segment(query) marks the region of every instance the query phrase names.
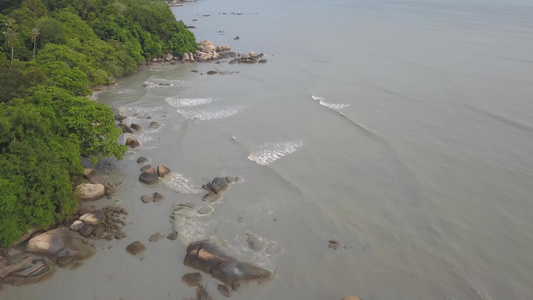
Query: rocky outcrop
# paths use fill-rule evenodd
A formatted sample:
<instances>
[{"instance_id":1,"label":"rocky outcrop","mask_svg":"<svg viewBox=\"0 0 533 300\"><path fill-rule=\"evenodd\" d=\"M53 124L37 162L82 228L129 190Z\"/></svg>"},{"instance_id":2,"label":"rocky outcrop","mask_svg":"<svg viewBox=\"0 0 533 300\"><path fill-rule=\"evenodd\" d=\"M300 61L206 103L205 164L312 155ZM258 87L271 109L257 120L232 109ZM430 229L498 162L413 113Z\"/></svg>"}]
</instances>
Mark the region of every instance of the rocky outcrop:
<instances>
[{"instance_id":1,"label":"rocky outcrop","mask_svg":"<svg viewBox=\"0 0 533 300\"><path fill-rule=\"evenodd\" d=\"M15 286L32 284L43 281L53 275L55 271L54 263L48 258L29 253L20 253L4 259L0 259L0 284L10 284Z\"/></svg>"},{"instance_id":2,"label":"rocky outcrop","mask_svg":"<svg viewBox=\"0 0 533 300\"><path fill-rule=\"evenodd\" d=\"M201 198L205 201L213 202L219 200L223 195L230 187L232 183L241 181L239 177L226 176L228 177L216 177L213 181L203 185L202 188L206 189L209 192Z\"/></svg>"},{"instance_id":3,"label":"rocky outcrop","mask_svg":"<svg viewBox=\"0 0 533 300\"><path fill-rule=\"evenodd\" d=\"M83 201L93 201L101 198L105 196L105 188L103 184L98 184L84 183L79 185L78 185L75 190L75 194L77 195L78 200Z\"/></svg>"},{"instance_id":4,"label":"rocky outcrop","mask_svg":"<svg viewBox=\"0 0 533 300\"><path fill-rule=\"evenodd\" d=\"M250 263L242 262L232 257L227 255L216 245L205 241L198 241L190 244L187 248L187 253L184 260L184 265L191 267L209 274L226 285L238 288L243 283L255 281L259 283L273 279L273 272L251 264Z\"/></svg>"},{"instance_id":5,"label":"rocky outcrop","mask_svg":"<svg viewBox=\"0 0 533 300\"><path fill-rule=\"evenodd\" d=\"M29 240L25 251L45 256L56 262L61 258L67 258L73 261L84 260L94 255L96 251L92 245L78 233L69 229L68 227L59 227L36 236Z\"/></svg>"}]
</instances>

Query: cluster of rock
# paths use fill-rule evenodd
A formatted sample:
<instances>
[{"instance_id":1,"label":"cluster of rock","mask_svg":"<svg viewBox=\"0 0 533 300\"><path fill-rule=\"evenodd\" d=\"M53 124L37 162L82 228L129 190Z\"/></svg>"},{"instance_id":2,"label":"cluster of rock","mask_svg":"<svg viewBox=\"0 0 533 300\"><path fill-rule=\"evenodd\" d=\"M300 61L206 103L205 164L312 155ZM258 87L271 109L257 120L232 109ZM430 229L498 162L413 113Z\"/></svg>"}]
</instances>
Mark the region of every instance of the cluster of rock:
<instances>
[{"instance_id":1,"label":"cluster of rock","mask_svg":"<svg viewBox=\"0 0 533 300\"><path fill-rule=\"evenodd\" d=\"M188 245L187 249L187 253L184 259L184 265L188 266L206 273L210 275L222 283L217 285L217 290L225 296L230 297L233 291L240 290L244 284L251 282L263 283L272 279L275 274L268 270L240 260L228 255L215 244L204 241L197 241ZM210 299L205 286L201 284L202 277L200 273L189 273L182 276L182 281L189 286L198 286L197 291L197 299Z\"/></svg>"},{"instance_id":2,"label":"cluster of rock","mask_svg":"<svg viewBox=\"0 0 533 300\"><path fill-rule=\"evenodd\" d=\"M226 191L230 188L232 184L243 180L238 176L235 177L231 176L227 176L225 177L217 177L210 182L209 182L201 187L209 192L202 197L202 201L214 202L220 199Z\"/></svg>"},{"instance_id":3,"label":"cluster of rock","mask_svg":"<svg viewBox=\"0 0 533 300\"><path fill-rule=\"evenodd\" d=\"M158 183L159 179L170 173L171 171L169 168L161 164L160 163L155 170L151 165L147 164L142 167L140 171L142 172L139 177L139 181L149 185L152 185ZM143 164L147 163L147 159L141 156L138 160L138 164ZM157 200L154 193L154 203L162 199Z\"/></svg>"},{"instance_id":4,"label":"cluster of rock","mask_svg":"<svg viewBox=\"0 0 533 300\"><path fill-rule=\"evenodd\" d=\"M251 64L256 63L265 63L268 61L265 59L260 59L265 55L262 53L258 54L254 51L250 51L248 54L238 55L240 57L237 57L233 59L229 62L229 64L242 63L247 63Z\"/></svg>"},{"instance_id":5,"label":"cluster of rock","mask_svg":"<svg viewBox=\"0 0 533 300\"><path fill-rule=\"evenodd\" d=\"M126 217L128 214L127 210L123 207L119 206L108 206L101 209L86 213L82 215L70 225L70 229L74 231L79 232L82 236L94 239L104 239L108 240L125 238L127 235L123 231L123 226L127 225Z\"/></svg>"},{"instance_id":6,"label":"cluster of rock","mask_svg":"<svg viewBox=\"0 0 533 300\"><path fill-rule=\"evenodd\" d=\"M122 115L119 113L115 113L114 117L116 121L116 126L122 130L126 134L133 134L136 132L140 132L144 129L138 124L134 123L130 123L130 125L125 124L125 120L127 120L127 117ZM138 140L135 136L131 135L125 139L125 144L131 148L137 148L141 146L140 142ZM153 129L157 129L161 126L158 122L152 121L148 127ZM152 119L149 115L146 119Z\"/></svg>"}]
</instances>

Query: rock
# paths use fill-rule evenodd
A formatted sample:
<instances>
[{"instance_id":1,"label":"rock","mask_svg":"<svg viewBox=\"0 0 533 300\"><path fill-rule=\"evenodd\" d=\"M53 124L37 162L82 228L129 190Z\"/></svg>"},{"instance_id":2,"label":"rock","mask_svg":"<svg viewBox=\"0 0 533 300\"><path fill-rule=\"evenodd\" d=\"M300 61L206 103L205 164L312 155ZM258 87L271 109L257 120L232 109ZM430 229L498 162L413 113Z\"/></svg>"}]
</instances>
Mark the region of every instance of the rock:
<instances>
[{"instance_id":1,"label":"rock","mask_svg":"<svg viewBox=\"0 0 533 300\"><path fill-rule=\"evenodd\" d=\"M121 128L124 134L125 133L133 133L133 131L130 127L125 124L119 124L117 127Z\"/></svg>"},{"instance_id":2,"label":"rock","mask_svg":"<svg viewBox=\"0 0 533 300\"><path fill-rule=\"evenodd\" d=\"M193 25L187 25L187 28L190 29L194 29L197 27Z\"/></svg>"},{"instance_id":3,"label":"rock","mask_svg":"<svg viewBox=\"0 0 533 300\"><path fill-rule=\"evenodd\" d=\"M172 58L174 58L172 54L168 53L167 53L164 58L165 61L170 61L174 59Z\"/></svg>"},{"instance_id":4,"label":"rock","mask_svg":"<svg viewBox=\"0 0 533 300\"><path fill-rule=\"evenodd\" d=\"M203 286L199 286L197 289L196 294L197 300L212 300L212 298L208 293L205 287Z\"/></svg>"},{"instance_id":5,"label":"rock","mask_svg":"<svg viewBox=\"0 0 533 300\"><path fill-rule=\"evenodd\" d=\"M140 171L143 172L144 172L150 169L151 168L153 167L150 165L146 165L142 167L141 167Z\"/></svg>"},{"instance_id":6,"label":"rock","mask_svg":"<svg viewBox=\"0 0 533 300\"><path fill-rule=\"evenodd\" d=\"M181 281L187 285L188 286L198 286L200 283L202 279L202 277L201 273L197 272L193 273L188 273L182 276Z\"/></svg>"},{"instance_id":7,"label":"rock","mask_svg":"<svg viewBox=\"0 0 533 300\"><path fill-rule=\"evenodd\" d=\"M272 279L273 275L271 271L262 268L248 263L239 261L232 257L228 256L217 246L206 241L198 241L190 244L187 248L187 253L184 261L184 265L189 266L212 275L212 276L228 286L233 286L234 283L238 281L246 282L253 281L263 282Z\"/></svg>"},{"instance_id":8,"label":"rock","mask_svg":"<svg viewBox=\"0 0 533 300\"><path fill-rule=\"evenodd\" d=\"M93 232L93 237L97 239L101 239L105 238L106 234L105 229L101 227L97 227Z\"/></svg>"},{"instance_id":9,"label":"rock","mask_svg":"<svg viewBox=\"0 0 533 300\"><path fill-rule=\"evenodd\" d=\"M139 132L140 131L142 131L142 127L139 125L135 123L131 123L130 128L131 126L131 130L132 129Z\"/></svg>"},{"instance_id":10,"label":"rock","mask_svg":"<svg viewBox=\"0 0 533 300\"><path fill-rule=\"evenodd\" d=\"M52 276L55 272L54 263L48 258L29 253L22 253L17 255L9 257L8 259L0 261L0 282L2 283L15 285L15 286L32 284L43 281Z\"/></svg>"},{"instance_id":11,"label":"rock","mask_svg":"<svg viewBox=\"0 0 533 300\"><path fill-rule=\"evenodd\" d=\"M132 147L130 148L135 148L140 147L140 144L136 137L128 137L126 140L126 145Z\"/></svg>"},{"instance_id":12,"label":"rock","mask_svg":"<svg viewBox=\"0 0 533 300\"><path fill-rule=\"evenodd\" d=\"M79 231L79 232L82 236L87 237L93 232L94 228L92 225L84 224Z\"/></svg>"},{"instance_id":13,"label":"rock","mask_svg":"<svg viewBox=\"0 0 533 300\"><path fill-rule=\"evenodd\" d=\"M158 129L160 126L161 125L157 122L151 122L149 126L150 128L154 129Z\"/></svg>"},{"instance_id":14,"label":"rock","mask_svg":"<svg viewBox=\"0 0 533 300\"><path fill-rule=\"evenodd\" d=\"M191 72L196 73L200 72L197 70L191 70Z\"/></svg>"},{"instance_id":15,"label":"rock","mask_svg":"<svg viewBox=\"0 0 533 300\"><path fill-rule=\"evenodd\" d=\"M156 233L152 235L151 235L149 239L150 242L156 242L163 238L163 235L160 233Z\"/></svg>"},{"instance_id":16,"label":"rock","mask_svg":"<svg viewBox=\"0 0 533 300\"><path fill-rule=\"evenodd\" d=\"M104 185L105 189L105 195L109 198L111 198L114 194L115 196L116 190L116 185L110 182L106 182Z\"/></svg>"},{"instance_id":17,"label":"rock","mask_svg":"<svg viewBox=\"0 0 533 300\"><path fill-rule=\"evenodd\" d=\"M235 181L235 177L233 176L226 176L225 178L228 183L233 183Z\"/></svg>"},{"instance_id":18,"label":"rock","mask_svg":"<svg viewBox=\"0 0 533 300\"><path fill-rule=\"evenodd\" d=\"M158 202L164 200L164 196L157 192L156 192L154 193L153 194L153 202Z\"/></svg>"},{"instance_id":19,"label":"rock","mask_svg":"<svg viewBox=\"0 0 533 300\"><path fill-rule=\"evenodd\" d=\"M96 169L90 168L85 168L84 171L84 177L90 180L91 179L95 178L98 175Z\"/></svg>"},{"instance_id":20,"label":"rock","mask_svg":"<svg viewBox=\"0 0 533 300\"><path fill-rule=\"evenodd\" d=\"M70 226L70 229L74 231L78 231L83 227L84 223L82 221L78 220L74 221Z\"/></svg>"},{"instance_id":21,"label":"rock","mask_svg":"<svg viewBox=\"0 0 533 300\"><path fill-rule=\"evenodd\" d=\"M209 71L205 74L209 75L213 75L218 73L218 71L212 70Z\"/></svg>"},{"instance_id":22,"label":"rock","mask_svg":"<svg viewBox=\"0 0 533 300\"><path fill-rule=\"evenodd\" d=\"M210 215L214 210L214 208L210 206L206 206L199 208L197 211L198 214L203 215Z\"/></svg>"},{"instance_id":23,"label":"rock","mask_svg":"<svg viewBox=\"0 0 533 300\"><path fill-rule=\"evenodd\" d=\"M149 168L149 169L143 172L139 177L139 181L149 185L155 184L159 181L158 176L156 176L155 171L153 168Z\"/></svg>"},{"instance_id":24,"label":"rock","mask_svg":"<svg viewBox=\"0 0 533 300\"><path fill-rule=\"evenodd\" d=\"M198 19L192 19L192 21L198 21Z\"/></svg>"},{"instance_id":25,"label":"rock","mask_svg":"<svg viewBox=\"0 0 533 300\"><path fill-rule=\"evenodd\" d=\"M189 61L189 57L188 53L184 52L182 56L182 60L185 61Z\"/></svg>"},{"instance_id":26,"label":"rock","mask_svg":"<svg viewBox=\"0 0 533 300\"><path fill-rule=\"evenodd\" d=\"M330 248L334 250L336 250L340 245L340 243L338 241L334 240L330 240L328 246L328 248Z\"/></svg>"},{"instance_id":27,"label":"rock","mask_svg":"<svg viewBox=\"0 0 533 300\"><path fill-rule=\"evenodd\" d=\"M241 37L237 36L233 39L235 40L239 40L240 38Z\"/></svg>"},{"instance_id":28,"label":"rock","mask_svg":"<svg viewBox=\"0 0 533 300\"><path fill-rule=\"evenodd\" d=\"M97 226L102 223L105 219L105 215L103 214L99 211L95 211L93 212L87 213L81 216L79 219L81 221L85 224L96 226Z\"/></svg>"},{"instance_id":29,"label":"rock","mask_svg":"<svg viewBox=\"0 0 533 300\"><path fill-rule=\"evenodd\" d=\"M167 167L163 165L158 165L157 168L157 172L159 177L163 177L171 172L171 170Z\"/></svg>"},{"instance_id":30,"label":"rock","mask_svg":"<svg viewBox=\"0 0 533 300\"><path fill-rule=\"evenodd\" d=\"M252 250L257 251L263 251L267 246L267 244L259 239L259 238L251 234L247 234L247 241L248 245Z\"/></svg>"},{"instance_id":31,"label":"rock","mask_svg":"<svg viewBox=\"0 0 533 300\"><path fill-rule=\"evenodd\" d=\"M217 290L221 293L226 297L231 297L232 292L230 287L226 285L220 284L218 284L217 289Z\"/></svg>"},{"instance_id":32,"label":"rock","mask_svg":"<svg viewBox=\"0 0 533 300\"><path fill-rule=\"evenodd\" d=\"M172 240L176 240L178 236L178 232L177 231L173 231L173 232L168 235L167 234L167 239Z\"/></svg>"},{"instance_id":33,"label":"rock","mask_svg":"<svg viewBox=\"0 0 533 300\"><path fill-rule=\"evenodd\" d=\"M341 300L361 300L360 298L353 296L348 296L346 297L345 297Z\"/></svg>"},{"instance_id":34,"label":"rock","mask_svg":"<svg viewBox=\"0 0 533 300\"><path fill-rule=\"evenodd\" d=\"M75 192L78 196L78 200L83 201L93 201L101 198L105 196L105 189L104 185L100 184L96 184L84 183L77 186Z\"/></svg>"},{"instance_id":35,"label":"rock","mask_svg":"<svg viewBox=\"0 0 533 300\"><path fill-rule=\"evenodd\" d=\"M248 55L252 58L258 58L259 56L256 52L252 51L250 51Z\"/></svg>"},{"instance_id":36,"label":"rock","mask_svg":"<svg viewBox=\"0 0 533 300\"><path fill-rule=\"evenodd\" d=\"M212 181L211 186L211 190L217 194L218 194L225 191L229 188L229 184L227 180L225 178L219 177L217 177Z\"/></svg>"},{"instance_id":37,"label":"rock","mask_svg":"<svg viewBox=\"0 0 533 300\"><path fill-rule=\"evenodd\" d=\"M189 57L190 61L194 61L195 59L192 52L189 52Z\"/></svg>"},{"instance_id":38,"label":"rock","mask_svg":"<svg viewBox=\"0 0 533 300\"><path fill-rule=\"evenodd\" d=\"M261 59L257 62L263 64L267 63L267 60L265 59Z\"/></svg>"},{"instance_id":39,"label":"rock","mask_svg":"<svg viewBox=\"0 0 533 300\"><path fill-rule=\"evenodd\" d=\"M152 198L148 195L142 195L141 197L141 201L145 203L147 203L152 202Z\"/></svg>"},{"instance_id":40,"label":"rock","mask_svg":"<svg viewBox=\"0 0 533 300\"><path fill-rule=\"evenodd\" d=\"M143 243L139 241L135 241L127 246L126 249L127 252L134 256L140 255L144 253L146 249L146 248Z\"/></svg>"},{"instance_id":41,"label":"rock","mask_svg":"<svg viewBox=\"0 0 533 300\"><path fill-rule=\"evenodd\" d=\"M93 256L96 252L94 247L78 233L73 231L66 227L59 227L36 236L29 240L25 251L43 255L48 257L54 261L62 257L71 257L75 260L82 260ZM83 225L87 227L91 225Z\"/></svg>"},{"instance_id":42,"label":"rock","mask_svg":"<svg viewBox=\"0 0 533 300\"><path fill-rule=\"evenodd\" d=\"M211 14L207 13L202 15L205 17L211 16L209 15Z\"/></svg>"},{"instance_id":43,"label":"rock","mask_svg":"<svg viewBox=\"0 0 533 300\"><path fill-rule=\"evenodd\" d=\"M109 233L107 233L105 237L106 240L109 241L113 240L114 236L113 234Z\"/></svg>"},{"instance_id":44,"label":"rock","mask_svg":"<svg viewBox=\"0 0 533 300\"><path fill-rule=\"evenodd\" d=\"M148 158L142 156L138 158L137 161L138 164L143 164L148 163Z\"/></svg>"}]
</instances>

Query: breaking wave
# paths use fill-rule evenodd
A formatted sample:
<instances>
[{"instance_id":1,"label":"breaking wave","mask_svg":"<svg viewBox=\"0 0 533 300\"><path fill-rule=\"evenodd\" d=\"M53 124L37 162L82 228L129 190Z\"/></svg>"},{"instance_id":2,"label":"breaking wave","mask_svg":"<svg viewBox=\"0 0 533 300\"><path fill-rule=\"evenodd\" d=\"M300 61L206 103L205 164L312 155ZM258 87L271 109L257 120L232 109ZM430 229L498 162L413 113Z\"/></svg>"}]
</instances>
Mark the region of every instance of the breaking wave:
<instances>
[{"instance_id":1,"label":"breaking wave","mask_svg":"<svg viewBox=\"0 0 533 300\"><path fill-rule=\"evenodd\" d=\"M260 165L267 165L285 156L295 152L299 148L303 146L303 140L295 140L297 141L282 142L266 143L260 146L256 152L251 153L248 157L248 159L255 162Z\"/></svg>"},{"instance_id":2,"label":"breaking wave","mask_svg":"<svg viewBox=\"0 0 533 300\"><path fill-rule=\"evenodd\" d=\"M160 78L151 78L151 79L144 82L143 82L142 86L146 88L156 88L175 87L175 86L184 87L189 86L190 83L188 81L180 80L176 80Z\"/></svg>"},{"instance_id":3,"label":"breaking wave","mask_svg":"<svg viewBox=\"0 0 533 300\"><path fill-rule=\"evenodd\" d=\"M319 102L319 104L325 107L327 107L334 110L337 110L351 106L350 104L341 104L329 103L323 100L325 100L325 99L321 97L318 97L313 95L310 97L314 100Z\"/></svg>"},{"instance_id":4,"label":"breaking wave","mask_svg":"<svg viewBox=\"0 0 533 300\"><path fill-rule=\"evenodd\" d=\"M167 103L173 107L177 108L182 107L190 107L202 105L211 103L218 100L219 99L207 98L174 98L168 97L164 99Z\"/></svg>"},{"instance_id":5,"label":"breaking wave","mask_svg":"<svg viewBox=\"0 0 533 300\"><path fill-rule=\"evenodd\" d=\"M167 175L160 179L160 182L167 188L178 193L183 194L198 194L203 192L203 190L197 187L193 184L192 180L184 177L178 173L171 172L171 173Z\"/></svg>"},{"instance_id":6,"label":"breaking wave","mask_svg":"<svg viewBox=\"0 0 533 300\"><path fill-rule=\"evenodd\" d=\"M191 120L208 120L219 119L229 117L238 113L242 111L242 108L228 108L230 109L218 110L177 110L177 112L185 118Z\"/></svg>"}]
</instances>

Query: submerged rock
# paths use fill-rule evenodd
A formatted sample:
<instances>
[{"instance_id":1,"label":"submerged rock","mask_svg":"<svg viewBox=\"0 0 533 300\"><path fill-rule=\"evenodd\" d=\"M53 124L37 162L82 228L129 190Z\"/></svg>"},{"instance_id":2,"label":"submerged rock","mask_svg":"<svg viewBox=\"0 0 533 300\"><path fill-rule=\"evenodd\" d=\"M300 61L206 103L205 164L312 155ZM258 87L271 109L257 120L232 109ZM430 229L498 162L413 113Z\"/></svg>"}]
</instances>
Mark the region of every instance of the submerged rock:
<instances>
[{"instance_id":1,"label":"submerged rock","mask_svg":"<svg viewBox=\"0 0 533 300\"><path fill-rule=\"evenodd\" d=\"M188 286L198 286L200 283L202 279L202 277L201 273L197 272L193 273L188 273L182 276L182 277L181 281L184 283Z\"/></svg>"},{"instance_id":2,"label":"submerged rock","mask_svg":"<svg viewBox=\"0 0 533 300\"><path fill-rule=\"evenodd\" d=\"M149 239L150 242L156 242L163 238L163 235L160 233L156 233L152 235L151 236Z\"/></svg>"},{"instance_id":3,"label":"submerged rock","mask_svg":"<svg viewBox=\"0 0 533 300\"><path fill-rule=\"evenodd\" d=\"M228 286L232 286L238 282L248 282L252 281L263 282L272 279L273 275L271 271L262 268L248 263L239 261L233 257L226 255L217 245L204 241L198 241L190 244L187 248L187 253L184 261L184 265L189 266L209 274Z\"/></svg>"},{"instance_id":4,"label":"submerged rock","mask_svg":"<svg viewBox=\"0 0 533 300\"><path fill-rule=\"evenodd\" d=\"M143 164L148 163L148 158L142 156L138 158L137 161L138 164Z\"/></svg>"},{"instance_id":5,"label":"submerged rock","mask_svg":"<svg viewBox=\"0 0 533 300\"><path fill-rule=\"evenodd\" d=\"M334 240L330 240L328 246L328 248L335 250L340 246L340 245L339 241Z\"/></svg>"},{"instance_id":6,"label":"submerged rock","mask_svg":"<svg viewBox=\"0 0 533 300\"><path fill-rule=\"evenodd\" d=\"M200 286L197 288L196 297L197 295L197 300L212 300L212 298L208 293L205 287L204 286Z\"/></svg>"},{"instance_id":7,"label":"submerged rock","mask_svg":"<svg viewBox=\"0 0 533 300\"><path fill-rule=\"evenodd\" d=\"M142 195L141 197L141 201L145 203L147 203L152 202L152 198L148 195Z\"/></svg>"},{"instance_id":8,"label":"submerged rock","mask_svg":"<svg viewBox=\"0 0 533 300\"><path fill-rule=\"evenodd\" d=\"M153 198L153 202L158 202L164 200L164 196L157 192L154 192L152 198Z\"/></svg>"},{"instance_id":9,"label":"submerged rock","mask_svg":"<svg viewBox=\"0 0 533 300\"><path fill-rule=\"evenodd\" d=\"M218 284L217 289L218 291L226 297L231 297L232 293L231 288L229 286L221 284Z\"/></svg>"},{"instance_id":10,"label":"submerged rock","mask_svg":"<svg viewBox=\"0 0 533 300\"><path fill-rule=\"evenodd\" d=\"M135 256L143 254L145 252L146 248L143 243L139 241L134 241L136 242L133 242L126 247L126 251L132 255Z\"/></svg>"},{"instance_id":11,"label":"submerged rock","mask_svg":"<svg viewBox=\"0 0 533 300\"><path fill-rule=\"evenodd\" d=\"M43 281L51 276L55 273L54 263L48 258L29 253L22 253L8 258L10 259L2 260L0 262L0 282L17 286L20 285L27 285Z\"/></svg>"}]
</instances>

